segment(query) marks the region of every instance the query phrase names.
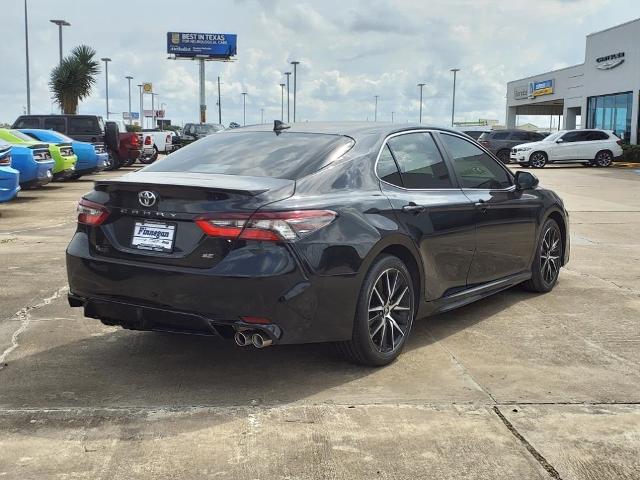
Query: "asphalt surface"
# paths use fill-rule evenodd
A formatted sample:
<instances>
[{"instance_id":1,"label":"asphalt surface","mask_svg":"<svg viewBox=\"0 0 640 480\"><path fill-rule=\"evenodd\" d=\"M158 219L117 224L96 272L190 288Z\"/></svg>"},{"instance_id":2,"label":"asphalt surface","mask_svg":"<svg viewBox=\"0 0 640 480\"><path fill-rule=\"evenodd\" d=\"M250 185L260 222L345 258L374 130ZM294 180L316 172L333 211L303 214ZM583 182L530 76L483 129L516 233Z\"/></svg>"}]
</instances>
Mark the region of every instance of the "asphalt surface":
<instances>
[{"instance_id":1,"label":"asphalt surface","mask_svg":"<svg viewBox=\"0 0 640 480\"><path fill-rule=\"evenodd\" d=\"M83 317L80 310L67 307L64 250L75 228L74 203L93 185L90 178L20 193L19 199L0 208L0 479L82 478L105 479L219 478L224 479L408 478L533 479L640 479L640 169L570 167L536 170L542 184L561 193L571 213L572 258L553 292L541 296L515 288L470 306L416 323L406 350L397 362L380 370L347 364L326 345L277 347L257 350L207 338L120 330Z\"/></svg>"}]
</instances>

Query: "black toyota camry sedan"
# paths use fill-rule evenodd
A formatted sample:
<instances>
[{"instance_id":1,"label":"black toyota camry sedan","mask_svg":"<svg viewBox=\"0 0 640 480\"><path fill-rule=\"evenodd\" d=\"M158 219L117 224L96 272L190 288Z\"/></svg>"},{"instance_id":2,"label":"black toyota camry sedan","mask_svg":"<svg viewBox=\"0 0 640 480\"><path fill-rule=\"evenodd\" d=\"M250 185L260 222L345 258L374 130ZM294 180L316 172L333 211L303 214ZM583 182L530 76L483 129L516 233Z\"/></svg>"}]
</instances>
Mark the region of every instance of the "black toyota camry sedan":
<instances>
[{"instance_id":1,"label":"black toyota camry sedan","mask_svg":"<svg viewBox=\"0 0 640 480\"><path fill-rule=\"evenodd\" d=\"M511 173L493 155L464 134L448 129L373 123L282 124L234 129L204 138L143 169L114 179L102 180L78 204L78 228L67 249L70 306L83 307L85 316L130 329L213 335L260 348L278 344L335 342L350 359L366 365L385 365L397 357L410 334L415 319L456 308L518 284L536 292L550 292L569 257L568 215L559 196L541 186L530 172Z\"/></svg>"}]
</instances>

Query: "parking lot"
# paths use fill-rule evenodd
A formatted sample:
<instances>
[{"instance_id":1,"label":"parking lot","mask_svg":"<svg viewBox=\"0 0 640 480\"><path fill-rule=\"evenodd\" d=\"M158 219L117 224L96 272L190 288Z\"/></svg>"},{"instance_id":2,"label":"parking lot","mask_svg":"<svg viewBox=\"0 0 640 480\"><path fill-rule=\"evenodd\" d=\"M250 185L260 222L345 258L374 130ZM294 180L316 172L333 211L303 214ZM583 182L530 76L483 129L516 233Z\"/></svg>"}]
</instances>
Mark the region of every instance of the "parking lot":
<instances>
[{"instance_id":1,"label":"parking lot","mask_svg":"<svg viewBox=\"0 0 640 480\"><path fill-rule=\"evenodd\" d=\"M535 170L542 183L560 193L571 214L571 260L551 294L535 295L515 288L461 309L417 322L403 356L387 368L371 369L350 365L325 345L300 345L255 350L208 338L120 330L83 317L80 310L67 307L64 250L75 228L74 210L78 198L92 187L91 177L22 192L17 200L0 207L0 350L0 478L206 478L314 478L640 479L640 171L632 168L587 168L571 166ZM121 171L100 173L100 178L121 175Z\"/></svg>"}]
</instances>

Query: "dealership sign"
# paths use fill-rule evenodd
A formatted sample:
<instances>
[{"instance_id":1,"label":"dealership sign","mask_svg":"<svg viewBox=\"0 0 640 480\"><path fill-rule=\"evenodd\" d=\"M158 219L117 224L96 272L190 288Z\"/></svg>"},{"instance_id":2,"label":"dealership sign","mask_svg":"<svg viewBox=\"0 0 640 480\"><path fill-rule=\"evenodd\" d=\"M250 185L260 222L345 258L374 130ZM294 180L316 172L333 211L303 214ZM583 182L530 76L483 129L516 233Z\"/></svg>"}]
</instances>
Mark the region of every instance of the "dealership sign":
<instances>
[{"instance_id":1,"label":"dealership sign","mask_svg":"<svg viewBox=\"0 0 640 480\"><path fill-rule=\"evenodd\" d=\"M236 55L237 49L237 35L233 34L201 33L175 32L167 32L167 53L184 58L197 58L228 59Z\"/></svg>"},{"instance_id":2,"label":"dealership sign","mask_svg":"<svg viewBox=\"0 0 640 480\"><path fill-rule=\"evenodd\" d=\"M619 52L617 53L600 57L596 59L596 68L603 70L608 70L616 67L623 63L625 59L625 52Z\"/></svg>"},{"instance_id":3,"label":"dealership sign","mask_svg":"<svg viewBox=\"0 0 640 480\"><path fill-rule=\"evenodd\" d=\"M544 81L529 82L528 85L522 85L514 87L514 99L517 100L533 99L540 96L552 94L554 93L554 87L555 83L554 79L542 80Z\"/></svg>"}]
</instances>

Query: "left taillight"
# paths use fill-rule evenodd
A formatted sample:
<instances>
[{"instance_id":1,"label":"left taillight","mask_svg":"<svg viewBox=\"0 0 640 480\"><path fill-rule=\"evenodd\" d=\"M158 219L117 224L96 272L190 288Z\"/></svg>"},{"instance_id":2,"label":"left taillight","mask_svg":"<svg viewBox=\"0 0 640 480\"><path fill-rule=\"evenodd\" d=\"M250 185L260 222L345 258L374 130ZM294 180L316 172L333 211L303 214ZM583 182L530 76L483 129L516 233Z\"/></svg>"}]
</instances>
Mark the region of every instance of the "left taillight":
<instances>
[{"instance_id":1,"label":"left taillight","mask_svg":"<svg viewBox=\"0 0 640 480\"><path fill-rule=\"evenodd\" d=\"M151 136L147 135L146 137L145 135L144 144L147 145L151 145L152 143L152 141Z\"/></svg>"},{"instance_id":2,"label":"left taillight","mask_svg":"<svg viewBox=\"0 0 640 480\"><path fill-rule=\"evenodd\" d=\"M214 214L197 219L196 223L206 235L214 237L232 239L270 241L295 241L316 231L330 224L337 216L336 212L329 210L299 210L297 211L273 212L260 212L253 214Z\"/></svg>"},{"instance_id":3,"label":"left taillight","mask_svg":"<svg viewBox=\"0 0 640 480\"><path fill-rule=\"evenodd\" d=\"M103 205L82 198L78 204L77 209L77 219L78 223L92 226L96 226L102 224L106 220L109 215L108 209Z\"/></svg>"},{"instance_id":4,"label":"left taillight","mask_svg":"<svg viewBox=\"0 0 640 480\"><path fill-rule=\"evenodd\" d=\"M6 155L0 158L0 166L11 166L11 155L9 154Z\"/></svg>"}]
</instances>

